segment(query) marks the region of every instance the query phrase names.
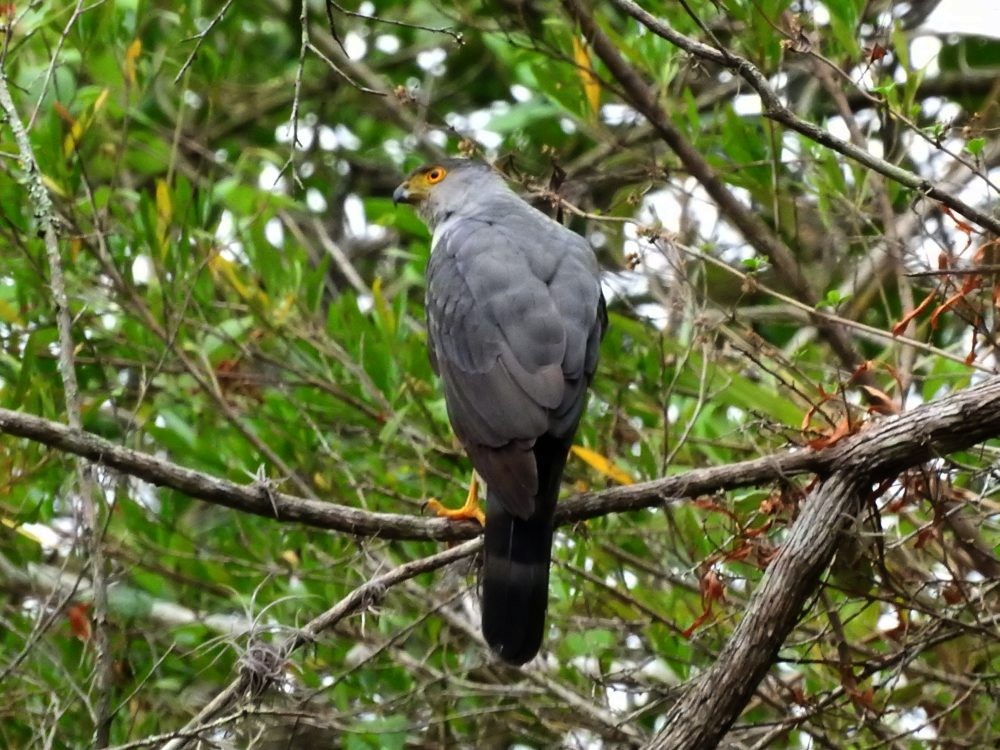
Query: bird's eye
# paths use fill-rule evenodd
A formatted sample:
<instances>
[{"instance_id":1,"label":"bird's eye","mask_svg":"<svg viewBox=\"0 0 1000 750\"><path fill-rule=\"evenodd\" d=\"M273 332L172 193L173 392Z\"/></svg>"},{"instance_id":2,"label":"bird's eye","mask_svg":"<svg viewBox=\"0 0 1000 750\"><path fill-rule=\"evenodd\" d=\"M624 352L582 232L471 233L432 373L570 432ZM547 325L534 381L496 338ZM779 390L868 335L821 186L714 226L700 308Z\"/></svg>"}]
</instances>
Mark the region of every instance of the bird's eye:
<instances>
[{"instance_id":1,"label":"bird's eye","mask_svg":"<svg viewBox=\"0 0 1000 750\"><path fill-rule=\"evenodd\" d=\"M447 172L443 168L435 167L426 173L426 179L428 183L433 184L441 181Z\"/></svg>"}]
</instances>

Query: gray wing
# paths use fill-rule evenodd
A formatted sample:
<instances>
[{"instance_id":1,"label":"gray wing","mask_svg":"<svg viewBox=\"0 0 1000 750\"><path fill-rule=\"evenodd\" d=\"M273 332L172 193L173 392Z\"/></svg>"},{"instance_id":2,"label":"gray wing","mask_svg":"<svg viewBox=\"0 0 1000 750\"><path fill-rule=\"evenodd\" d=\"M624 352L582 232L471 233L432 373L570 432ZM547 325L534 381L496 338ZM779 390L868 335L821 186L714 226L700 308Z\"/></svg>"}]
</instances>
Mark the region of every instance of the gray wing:
<instances>
[{"instance_id":1,"label":"gray wing","mask_svg":"<svg viewBox=\"0 0 1000 750\"><path fill-rule=\"evenodd\" d=\"M537 469L531 449L536 438L547 433L570 440L582 412L587 384L596 366L598 344L603 327L600 288L592 252L583 239L539 214L529 215L519 220L509 215L500 223L469 218L441 235L434 248L428 268L427 315L432 360L443 381L448 412L454 429L479 471L513 515L530 516L538 489Z\"/></svg>"}]
</instances>

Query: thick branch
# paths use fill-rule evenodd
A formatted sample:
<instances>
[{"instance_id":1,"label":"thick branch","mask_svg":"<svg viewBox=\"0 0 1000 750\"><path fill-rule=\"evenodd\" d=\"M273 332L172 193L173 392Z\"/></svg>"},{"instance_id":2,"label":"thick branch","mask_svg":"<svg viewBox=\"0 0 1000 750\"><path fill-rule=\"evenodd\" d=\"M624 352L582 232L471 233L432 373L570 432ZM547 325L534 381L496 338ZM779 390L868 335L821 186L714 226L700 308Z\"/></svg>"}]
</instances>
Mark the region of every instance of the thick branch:
<instances>
[{"instance_id":1,"label":"thick branch","mask_svg":"<svg viewBox=\"0 0 1000 750\"><path fill-rule=\"evenodd\" d=\"M795 626L803 608L836 551L841 531L855 518L872 486L904 469L997 435L1000 417L1000 378L993 379L868 429L818 455L824 465L816 470L829 477L806 498L802 514L797 518L760 586L755 590L745 616L710 669L695 680L667 713L665 726L649 746L653 750L714 749L746 705L773 662L782 643Z\"/></svg>"},{"instance_id":2,"label":"thick branch","mask_svg":"<svg viewBox=\"0 0 1000 750\"><path fill-rule=\"evenodd\" d=\"M693 681L667 714L665 725L649 746L650 750L708 750L717 747L770 668L783 642L797 623L802 610L836 552L841 532L851 524L876 483L931 457L967 447L996 433L1000 378L993 379L873 428L824 453L839 453L825 467L835 472L810 494L760 586L753 593L745 615L712 667ZM984 413L980 415L978 396L982 395Z\"/></svg>"},{"instance_id":3,"label":"thick branch","mask_svg":"<svg viewBox=\"0 0 1000 750\"><path fill-rule=\"evenodd\" d=\"M820 577L834 554L841 531L855 516L868 488L864 476L851 472L838 472L808 497L786 540L751 599L744 617L712 666L694 681L683 695L667 712L665 725L649 745L650 750L690 750L715 748L748 701L769 669L781 645L796 624L803 605L814 591Z\"/></svg>"},{"instance_id":4,"label":"thick branch","mask_svg":"<svg viewBox=\"0 0 1000 750\"><path fill-rule=\"evenodd\" d=\"M580 494L559 504L556 522L565 525L613 513L659 506L684 498L769 483L811 473L828 476L837 471L864 473L876 481L935 457L966 448L1000 434L1000 377L995 377L903 414L866 425L860 432L821 452L800 449L719 467L695 469L682 474L628 486ZM0 433L26 438L98 463L156 485L172 488L187 495L255 515L353 534L394 539L458 540L474 537L481 531L475 523L400 514L380 513L279 493L259 484L242 485L183 467L163 459L115 444L93 434L70 429L65 425L15 411L0 409Z\"/></svg>"},{"instance_id":5,"label":"thick branch","mask_svg":"<svg viewBox=\"0 0 1000 750\"><path fill-rule=\"evenodd\" d=\"M390 539L422 539L455 540L477 536L476 523L456 524L446 519L372 512L276 492L264 483L239 484L181 466L150 454L120 446L91 433L73 430L61 424L13 411L0 409L0 432L27 438L64 452L88 458L97 463L159 486L167 487L196 498L251 514L364 536L377 536Z\"/></svg>"}]
</instances>

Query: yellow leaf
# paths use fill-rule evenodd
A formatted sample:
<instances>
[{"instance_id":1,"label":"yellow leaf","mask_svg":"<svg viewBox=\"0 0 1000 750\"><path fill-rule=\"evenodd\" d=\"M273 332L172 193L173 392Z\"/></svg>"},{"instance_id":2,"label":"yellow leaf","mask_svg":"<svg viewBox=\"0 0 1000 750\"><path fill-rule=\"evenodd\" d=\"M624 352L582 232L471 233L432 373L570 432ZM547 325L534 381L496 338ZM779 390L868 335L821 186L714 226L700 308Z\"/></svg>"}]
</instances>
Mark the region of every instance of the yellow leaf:
<instances>
[{"instance_id":1,"label":"yellow leaf","mask_svg":"<svg viewBox=\"0 0 1000 750\"><path fill-rule=\"evenodd\" d=\"M10 304L4 300L0 299L0 320L11 325L23 325L23 322L15 308Z\"/></svg>"},{"instance_id":2,"label":"yellow leaf","mask_svg":"<svg viewBox=\"0 0 1000 750\"><path fill-rule=\"evenodd\" d=\"M578 37L573 36L573 56L588 105L591 113L596 114L600 105L600 82L593 72L590 57L585 47Z\"/></svg>"},{"instance_id":3,"label":"yellow leaf","mask_svg":"<svg viewBox=\"0 0 1000 750\"><path fill-rule=\"evenodd\" d=\"M109 95L109 89L105 88L100 93L92 105L78 118L73 121L69 132L65 137L63 146L64 152L64 157L69 158L75 151L83 136L93 123L95 116L105 104Z\"/></svg>"},{"instance_id":4,"label":"yellow leaf","mask_svg":"<svg viewBox=\"0 0 1000 750\"><path fill-rule=\"evenodd\" d=\"M382 281L380 277L376 277L372 285L372 293L377 316L382 325L388 333L395 333L396 327L394 315L392 309L382 291Z\"/></svg>"},{"instance_id":5,"label":"yellow leaf","mask_svg":"<svg viewBox=\"0 0 1000 750\"><path fill-rule=\"evenodd\" d=\"M83 119L76 119L70 129L70 132L65 136L63 145L64 157L69 158L75 151L80 139L81 139L85 129Z\"/></svg>"},{"instance_id":6,"label":"yellow leaf","mask_svg":"<svg viewBox=\"0 0 1000 750\"><path fill-rule=\"evenodd\" d=\"M619 467L611 460L596 452L578 445L573 445L571 449L572 453L603 475L623 485L632 485L634 481L629 474Z\"/></svg>"},{"instance_id":7,"label":"yellow leaf","mask_svg":"<svg viewBox=\"0 0 1000 750\"><path fill-rule=\"evenodd\" d=\"M221 275L237 293L242 299L246 300L250 298L253 293L251 289L241 281L238 275L233 263L219 254L215 254L210 259L208 264L210 269L217 275Z\"/></svg>"},{"instance_id":8,"label":"yellow leaf","mask_svg":"<svg viewBox=\"0 0 1000 750\"><path fill-rule=\"evenodd\" d=\"M276 308L272 312L272 323L277 326L283 325L295 308L296 297L292 294L287 294ZM261 295L266 302L266 295Z\"/></svg>"},{"instance_id":9,"label":"yellow leaf","mask_svg":"<svg viewBox=\"0 0 1000 750\"><path fill-rule=\"evenodd\" d=\"M292 568L298 568L300 565L300 559L298 555L294 550L286 549L280 553L280 558Z\"/></svg>"},{"instance_id":10,"label":"yellow leaf","mask_svg":"<svg viewBox=\"0 0 1000 750\"><path fill-rule=\"evenodd\" d=\"M270 300L267 294L256 285L252 280L248 283L241 276L242 266L226 258L216 251L209 257L208 266L216 280L223 278L244 301L260 305L266 308L270 305ZM268 311L278 317L277 322L282 323L293 307L294 298L286 298L282 306L278 308L277 312Z\"/></svg>"},{"instance_id":11,"label":"yellow leaf","mask_svg":"<svg viewBox=\"0 0 1000 750\"><path fill-rule=\"evenodd\" d=\"M156 195L155 195L157 219L157 238L160 248L161 257L165 253L167 242L167 231L172 219L172 202L169 187L164 180L158 179L156 182Z\"/></svg>"},{"instance_id":12,"label":"yellow leaf","mask_svg":"<svg viewBox=\"0 0 1000 750\"><path fill-rule=\"evenodd\" d=\"M141 40L137 38L131 42L126 51L125 58L125 71L124 75L127 82L131 84L135 81L136 73L136 68L135 63L141 53L142 45Z\"/></svg>"},{"instance_id":13,"label":"yellow leaf","mask_svg":"<svg viewBox=\"0 0 1000 750\"><path fill-rule=\"evenodd\" d=\"M164 222L169 222L172 217L172 203L169 188L164 180L158 179L156 182L156 200L157 214L158 218Z\"/></svg>"}]
</instances>

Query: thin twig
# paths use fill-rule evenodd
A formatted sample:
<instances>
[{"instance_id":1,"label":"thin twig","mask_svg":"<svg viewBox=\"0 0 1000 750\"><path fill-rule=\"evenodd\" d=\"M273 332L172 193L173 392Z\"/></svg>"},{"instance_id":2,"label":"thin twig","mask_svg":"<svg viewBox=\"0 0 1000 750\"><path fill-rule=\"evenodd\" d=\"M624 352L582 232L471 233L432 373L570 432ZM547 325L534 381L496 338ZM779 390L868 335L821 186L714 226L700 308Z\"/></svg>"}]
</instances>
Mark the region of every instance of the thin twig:
<instances>
[{"instance_id":1,"label":"thin twig","mask_svg":"<svg viewBox=\"0 0 1000 750\"><path fill-rule=\"evenodd\" d=\"M726 218L758 252L769 258L775 269L803 302L812 305L819 301L819 297L806 277L791 248L756 214L740 201L712 168L702 152L691 143L667 115L660 103L658 95L623 55L619 47L603 30L592 15L589 5L581 0L561 0L567 12L578 24L587 40L625 92L627 99L650 123L659 136L671 149L691 175L701 184ZM812 321L846 369L854 370L864 361L843 327L813 315ZM862 373L859 379L871 385L875 385L867 373Z\"/></svg>"},{"instance_id":2,"label":"thin twig","mask_svg":"<svg viewBox=\"0 0 1000 750\"><path fill-rule=\"evenodd\" d=\"M178 83L192 64L206 37L212 30L222 19L232 4L234 0L227 0L218 13L214 16L205 29L193 37L188 38L186 41L196 40L195 46L174 78L174 84Z\"/></svg>"},{"instance_id":3,"label":"thin twig","mask_svg":"<svg viewBox=\"0 0 1000 750\"><path fill-rule=\"evenodd\" d=\"M876 339L896 343L959 363L984 373L993 373L994 370L975 363L967 362L964 358L922 341L902 335L896 335L877 327L868 325L855 320L816 309L765 285L757 279L717 258L693 248L674 242L670 243L690 256L708 263L752 284L755 289L805 313L810 317L825 319L843 326L860 331Z\"/></svg>"},{"instance_id":4,"label":"thin twig","mask_svg":"<svg viewBox=\"0 0 1000 750\"><path fill-rule=\"evenodd\" d=\"M106 0L98 0L89 6L83 8L83 0L78 0L70 18L63 30L52 54L37 99L27 123L26 130L31 131L46 95L60 57L60 53L71 30L82 14L103 4Z\"/></svg>"},{"instance_id":5,"label":"thin twig","mask_svg":"<svg viewBox=\"0 0 1000 750\"><path fill-rule=\"evenodd\" d=\"M332 26L332 15L329 15L329 9L332 7L341 13L347 16L404 28L410 28L435 33L448 35L460 45L464 44L462 33L453 31L449 28L445 27L438 28L376 16L371 16L348 10L342 7L332 0L326 0L328 12L328 16L331 20ZM339 43L339 39L334 35L334 37Z\"/></svg>"},{"instance_id":6,"label":"thin twig","mask_svg":"<svg viewBox=\"0 0 1000 750\"><path fill-rule=\"evenodd\" d=\"M389 96L386 92L376 90L361 84L356 81L313 44L309 41L306 47L321 59L336 73L340 76L352 86L364 93L371 94L382 97Z\"/></svg>"},{"instance_id":7,"label":"thin twig","mask_svg":"<svg viewBox=\"0 0 1000 750\"><path fill-rule=\"evenodd\" d=\"M295 158L296 150L302 146L299 140L299 112L301 101L302 82L306 51L309 44L308 2L302 0L301 4L300 25L300 45L295 77L291 116L292 136L290 140L289 157L275 178L275 183L277 183L285 169L290 169L292 177L299 189L304 189L295 167Z\"/></svg>"}]
</instances>

